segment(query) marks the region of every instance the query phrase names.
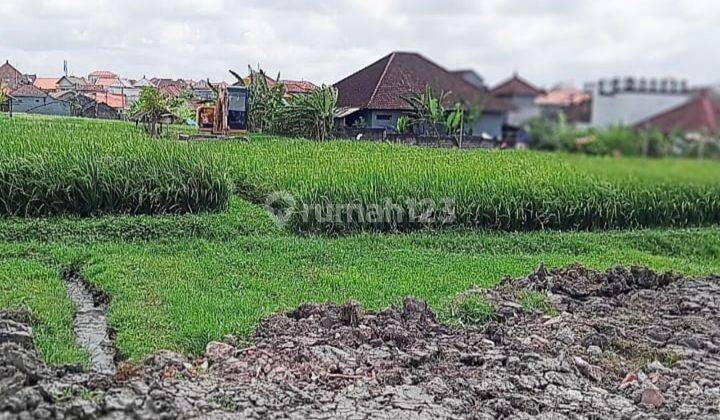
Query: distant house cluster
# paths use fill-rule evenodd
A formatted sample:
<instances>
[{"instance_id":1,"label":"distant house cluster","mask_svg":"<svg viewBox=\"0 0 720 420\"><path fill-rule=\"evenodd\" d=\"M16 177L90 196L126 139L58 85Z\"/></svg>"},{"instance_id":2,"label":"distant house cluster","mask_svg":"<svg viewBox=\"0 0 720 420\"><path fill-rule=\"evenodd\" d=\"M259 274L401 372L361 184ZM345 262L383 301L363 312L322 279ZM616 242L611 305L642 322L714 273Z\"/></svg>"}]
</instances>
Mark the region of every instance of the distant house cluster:
<instances>
[{"instance_id":1,"label":"distant house cluster","mask_svg":"<svg viewBox=\"0 0 720 420\"><path fill-rule=\"evenodd\" d=\"M394 52L335 83L338 99L336 118L341 127L359 127L391 133L395 131L400 117L413 111L406 99L414 93L420 93L430 88L437 94L444 92L448 94L448 106L459 103L468 108L482 111L464 128L467 132L493 139L501 139L515 136L533 119L563 116L568 123L602 129L617 124L641 128L655 127L665 131L675 128L700 131L713 129L719 121L713 120L719 108L717 96L711 89L691 88L687 81L671 78L658 79L625 77L599 80L579 89L571 85L559 85L550 89L542 88L516 73L494 86L488 86L483 77L473 70L449 70L417 53ZM128 109L138 100L143 87L154 87L167 97L184 97L194 106L213 99L215 88L229 86L224 82L214 83L184 79L150 78L130 79L109 71L95 71L85 76L39 77L21 72L6 61L0 68L0 85L9 98L12 111L52 115L64 115L114 119L123 118ZM312 92L318 86L308 81L282 80L287 96ZM268 86L274 86L277 81L265 75Z\"/></svg>"},{"instance_id":2,"label":"distant house cluster","mask_svg":"<svg viewBox=\"0 0 720 420\"><path fill-rule=\"evenodd\" d=\"M570 85L559 85L550 89L541 88L516 73L496 86L487 86L483 77L472 70L449 70L416 53L394 52L334 84L338 91L341 123L349 127L361 123L371 129L395 130L398 118L409 113L411 108L404 98L430 87L435 93L450 92L452 102L461 102L467 106L476 105L482 109L482 116L469 127L468 131L495 138L506 138L514 136L534 118L555 118L562 114L567 122L579 126L603 129L614 125L641 128L657 128L664 132L679 130L718 133L720 101L714 88L691 88L687 81L673 78L654 79L633 77L605 79L586 84L583 89Z\"/></svg>"}]
</instances>

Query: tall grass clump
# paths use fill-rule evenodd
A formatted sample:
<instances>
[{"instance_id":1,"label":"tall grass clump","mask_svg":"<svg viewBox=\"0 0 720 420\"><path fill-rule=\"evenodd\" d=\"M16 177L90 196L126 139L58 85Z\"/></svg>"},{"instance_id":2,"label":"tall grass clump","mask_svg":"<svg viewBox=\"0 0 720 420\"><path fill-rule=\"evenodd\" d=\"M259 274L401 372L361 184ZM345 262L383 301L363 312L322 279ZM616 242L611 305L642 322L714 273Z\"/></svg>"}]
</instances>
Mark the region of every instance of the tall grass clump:
<instances>
[{"instance_id":1,"label":"tall grass clump","mask_svg":"<svg viewBox=\"0 0 720 420\"><path fill-rule=\"evenodd\" d=\"M20 117L0 122L0 216L31 217L61 215L93 216L103 214L176 214L224 209L232 191L226 169L202 151L160 140L150 140L129 124L75 119L44 119Z\"/></svg>"}]
</instances>

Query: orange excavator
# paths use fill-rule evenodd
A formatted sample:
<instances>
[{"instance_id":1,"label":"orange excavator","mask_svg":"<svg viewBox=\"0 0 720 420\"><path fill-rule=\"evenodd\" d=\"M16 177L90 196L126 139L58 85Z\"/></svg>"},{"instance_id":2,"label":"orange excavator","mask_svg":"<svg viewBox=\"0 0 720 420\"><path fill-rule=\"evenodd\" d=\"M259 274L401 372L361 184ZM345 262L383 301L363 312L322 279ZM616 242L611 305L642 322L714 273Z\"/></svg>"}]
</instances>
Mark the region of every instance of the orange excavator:
<instances>
[{"instance_id":1,"label":"orange excavator","mask_svg":"<svg viewBox=\"0 0 720 420\"><path fill-rule=\"evenodd\" d=\"M230 73L237 78L238 82L231 86L225 86L223 85L213 86L208 79L207 83L213 91L216 98L215 106L200 106L197 110L197 115L196 115L199 132L209 134L215 136L246 136L248 131L248 90L244 83L242 78L230 69Z\"/></svg>"}]
</instances>

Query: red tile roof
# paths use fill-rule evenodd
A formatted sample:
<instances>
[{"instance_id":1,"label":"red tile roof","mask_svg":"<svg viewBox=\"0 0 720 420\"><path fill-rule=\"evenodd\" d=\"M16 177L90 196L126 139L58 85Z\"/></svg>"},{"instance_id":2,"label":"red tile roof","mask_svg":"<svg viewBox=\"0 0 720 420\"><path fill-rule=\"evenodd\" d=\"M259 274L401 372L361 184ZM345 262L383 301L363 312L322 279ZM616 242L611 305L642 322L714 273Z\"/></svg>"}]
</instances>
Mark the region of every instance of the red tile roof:
<instances>
[{"instance_id":1,"label":"red tile roof","mask_svg":"<svg viewBox=\"0 0 720 420\"><path fill-rule=\"evenodd\" d=\"M651 117L648 119L637 124L636 127L643 129L656 128L666 134L674 131L691 132L699 132L720 133L720 101L707 91L703 91L687 102L681 105Z\"/></svg>"},{"instance_id":2,"label":"red tile roof","mask_svg":"<svg viewBox=\"0 0 720 420\"><path fill-rule=\"evenodd\" d=\"M98 78L95 83L95 85L104 87L105 88L110 86L116 83L119 79L116 77L113 77L109 78Z\"/></svg>"},{"instance_id":3,"label":"red tile roof","mask_svg":"<svg viewBox=\"0 0 720 420\"><path fill-rule=\"evenodd\" d=\"M99 103L104 103L113 108L118 109L123 109L126 107L127 103L125 95L108 93L106 92L94 92L92 93L88 93L87 95Z\"/></svg>"},{"instance_id":4,"label":"red tile roof","mask_svg":"<svg viewBox=\"0 0 720 420\"><path fill-rule=\"evenodd\" d=\"M543 95L545 92L522 78L516 73L509 79L499 84L490 90L493 95L501 97L524 96L536 96Z\"/></svg>"},{"instance_id":5,"label":"red tile roof","mask_svg":"<svg viewBox=\"0 0 720 420\"><path fill-rule=\"evenodd\" d=\"M108 71L95 71L89 74L90 79L91 78L99 78L97 79L110 78L115 79L118 77L115 73Z\"/></svg>"},{"instance_id":6,"label":"red tile roof","mask_svg":"<svg viewBox=\"0 0 720 420\"><path fill-rule=\"evenodd\" d=\"M564 88L560 89L555 89L548 92L546 94L536 98L534 103L541 105L564 107L575 105L583 104L591 99L590 95L578 89L570 88Z\"/></svg>"},{"instance_id":7,"label":"red tile roof","mask_svg":"<svg viewBox=\"0 0 720 420\"><path fill-rule=\"evenodd\" d=\"M318 88L316 85L308 81L303 81L283 80L282 83L284 84L285 88L287 94L297 94L308 93Z\"/></svg>"},{"instance_id":8,"label":"red tile roof","mask_svg":"<svg viewBox=\"0 0 720 420\"><path fill-rule=\"evenodd\" d=\"M34 86L29 84L24 84L11 91L11 96L16 97L44 97L48 94Z\"/></svg>"},{"instance_id":9,"label":"red tile roof","mask_svg":"<svg viewBox=\"0 0 720 420\"><path fill-rule=\"evenodd\" d=\"M442 91L450 93L449 102L484 103L484 109L488 111L507 111L513 107L507 102L491 97L486 92L417 53L394 52L333 85L338 89L338 107L369 109L402 110L410 110L411 106L402 98L414 93L419 93L429 87L437 93Z\"/></svg>"},{"instance_id":10,"label":"red tile roof","mask_svg":"<svg viewBox=\"0 0 720 420\"><path fill-rule=\"evenodd\" d=\"M32 85L44 91L49 92L57 90L58 86L57 85L59 78L36 78Z\"/></svg>"}]
</instances>

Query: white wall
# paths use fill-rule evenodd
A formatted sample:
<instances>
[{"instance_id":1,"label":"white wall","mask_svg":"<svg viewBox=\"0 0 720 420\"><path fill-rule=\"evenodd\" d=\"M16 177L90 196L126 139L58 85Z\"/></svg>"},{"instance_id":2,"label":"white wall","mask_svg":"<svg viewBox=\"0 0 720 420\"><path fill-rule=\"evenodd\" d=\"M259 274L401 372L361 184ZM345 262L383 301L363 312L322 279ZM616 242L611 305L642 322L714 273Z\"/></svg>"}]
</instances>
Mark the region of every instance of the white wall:
<instances>
[{"instance_id":1,"label":"white wall","mask_svg":"<svg viewBox=\"0 0 720 420\"><path fill-rule=\"evenodd\" d=\"M598 128L605 128L612 125L632 125L652 116L680 105L689 100L691 94L685 93L640 92L620 92L610 95L600 95L597 86L593 92L591 126Z\"/></svg>"}]
</instances>

